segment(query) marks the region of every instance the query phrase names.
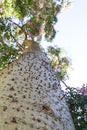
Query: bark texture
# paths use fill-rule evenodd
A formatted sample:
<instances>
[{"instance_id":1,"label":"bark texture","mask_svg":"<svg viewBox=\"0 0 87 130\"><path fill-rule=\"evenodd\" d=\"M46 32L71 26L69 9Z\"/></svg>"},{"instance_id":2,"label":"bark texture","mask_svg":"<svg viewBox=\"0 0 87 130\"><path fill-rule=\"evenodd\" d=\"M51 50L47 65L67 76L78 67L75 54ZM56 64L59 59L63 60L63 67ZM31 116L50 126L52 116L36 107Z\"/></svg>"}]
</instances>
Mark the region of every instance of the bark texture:
<instances>
[{"instance_id":1,"label":"bark texture","mask_svg":"<svg viewBox=\"0 0 87 130\"><path fill-rule=\"evenodd\" d=\"M39 48L35 50L35 47L34 50L30 48L30 51L24 52L24 54L16 61L4 69L0 71L0 130L75 130L73 122L64 98L62 99L63 95L59 82L52 69L49 64L49 61L45 53L41 52Z\"/></svg>"}]
</instances>

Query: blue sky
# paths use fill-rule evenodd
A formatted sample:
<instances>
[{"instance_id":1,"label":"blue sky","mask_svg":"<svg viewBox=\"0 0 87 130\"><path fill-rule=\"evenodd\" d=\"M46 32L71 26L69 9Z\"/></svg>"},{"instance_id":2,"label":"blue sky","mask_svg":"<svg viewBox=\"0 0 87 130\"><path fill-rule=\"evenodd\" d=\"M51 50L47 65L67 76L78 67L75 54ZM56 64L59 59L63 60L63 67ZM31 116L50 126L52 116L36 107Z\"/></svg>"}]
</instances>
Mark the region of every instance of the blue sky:
<instances>
[{"instance_id":1,"label":"blue sky","mask_svg":"<svg viewBox=\"0 0 87 130\"><path fill-rule=\"evenodd\" d=\"M58 16L58 22L56 26L56 29L58 32L55 39L54 39L53 43L58 45L60 47L64 48L64 49L67 53L68 57L70 57L72 61L72 65L73 69L70 73L69 77L70 77L68 81L66 81L67 84L71 86L78 87L82 85L83 83L87 83L87 0L74 0L71 7L68 9L63 10Z\"/></svg>"}]
</instances>

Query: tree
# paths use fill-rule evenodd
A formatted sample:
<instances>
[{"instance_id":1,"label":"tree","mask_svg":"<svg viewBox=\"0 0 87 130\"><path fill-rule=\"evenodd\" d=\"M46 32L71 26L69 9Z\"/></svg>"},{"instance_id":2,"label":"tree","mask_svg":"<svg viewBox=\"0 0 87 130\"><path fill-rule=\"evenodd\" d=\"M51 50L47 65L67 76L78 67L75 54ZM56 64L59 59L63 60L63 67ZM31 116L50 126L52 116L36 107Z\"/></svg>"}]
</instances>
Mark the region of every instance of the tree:
<instances>
[{"instance_id":1,"label":"tree","mask_svg":"<svg viewBox=\"0 0 87 130\"><path fill-rule=\"evenodd\" d=\"M68 56L63 56L63 49L58 47L49 46L48 49L48 53L47 51L48 55L49 59L50 57L50 62L51 66L54 70L56 72L56 76L57 75L59 80L62 81L66 80L68 77L68 69L70 68L71 64L70 58L66 57Z\"/></svg>"},{"instance_id":2,"label":"tree","mask_svg":"<svg viewBox=\"0 0 87 130\"><path fill-rule=\"evenodd\" d=\"M68 104L71 114L72 115L76 130L79 130L77 129L82 130L83 130L87 129L87 85L83 85L82 87L77 88L71 87L67 87L66 91L65 92L67 104Z\"/></svg>"},{"instance_id":3,"label":"tree","mask_svg":"<svg viewBox=\"0 0 87 130\"><path fill-rule=\"evenodd\" d=\"M1 11L0 24L1 31L0 32L0 45L2 68L4 64L9 63L5 68L0 71L0 118L1 116L0 123L0 128L8 130L20 130L18 129L25 130L61 130L75 130L69 110L63 97L63 93L60 86L59 82L54 72L50 66L49 61L45 53L41 49L36 41L40 41L42 34L48 39L52 39L54 36L54 25L56 21L56 16L60 9L60 5L57 5L57 3L51 0L37 0L39 1L31 0L3 0L0 4ZM12 59L17 56L19 59L12 62Z\"/></svg>"}]
</instances>

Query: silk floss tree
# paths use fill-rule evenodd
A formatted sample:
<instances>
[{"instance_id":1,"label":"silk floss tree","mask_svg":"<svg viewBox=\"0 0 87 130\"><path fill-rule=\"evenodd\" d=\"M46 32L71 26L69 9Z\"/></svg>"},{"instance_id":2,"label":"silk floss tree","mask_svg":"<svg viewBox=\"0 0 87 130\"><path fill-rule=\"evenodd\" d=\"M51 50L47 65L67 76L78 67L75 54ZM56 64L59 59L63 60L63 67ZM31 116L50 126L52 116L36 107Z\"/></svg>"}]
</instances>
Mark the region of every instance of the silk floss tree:
<instances>
[{"instance_id":1,"label":"silk floss tree","mask_svg":"<svg viewBox=\"0 0 87 130\"><path fill-rule=\"evenodd\" d=\"M52 40L56 33L53 25L57 22L57 15L61 9L61 5L62 1L57 4L57 2L52 0L37 0L39 1L33 0L2 0L0 3L0 69L1 67L0 74L0 129L3 130L60 130L75 130L74 125L63 95L58 79L55 74L51 67L50 68L49 60L46 55L42 50L39 44L43 35L47 40Z\"/></svg>"}]
</instances>

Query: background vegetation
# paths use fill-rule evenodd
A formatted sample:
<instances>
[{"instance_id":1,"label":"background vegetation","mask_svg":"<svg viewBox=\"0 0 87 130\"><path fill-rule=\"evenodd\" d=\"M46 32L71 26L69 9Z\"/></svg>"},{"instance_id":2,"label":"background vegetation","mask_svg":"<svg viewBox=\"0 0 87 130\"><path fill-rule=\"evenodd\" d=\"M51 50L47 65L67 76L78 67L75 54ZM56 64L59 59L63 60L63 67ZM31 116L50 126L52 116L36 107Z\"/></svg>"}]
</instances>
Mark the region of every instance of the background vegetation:
<instances>
[{"instance_id":1,"label":"background vegetation","mask_svg":"<svg viewBox=\"0 0 87 130\"><path fill-rule=\"evenodd\" d=\"M77 88L71 87L67 87L65 93L66 97L65 95L67 103L70 110L70 112L72 116L76 129L77 130L87 130L87 85L83 85L82 87Z\"/></svg>"}]
</instances>

